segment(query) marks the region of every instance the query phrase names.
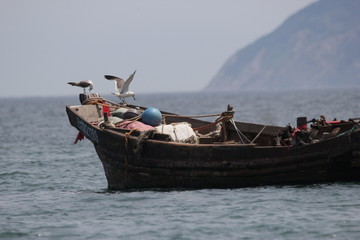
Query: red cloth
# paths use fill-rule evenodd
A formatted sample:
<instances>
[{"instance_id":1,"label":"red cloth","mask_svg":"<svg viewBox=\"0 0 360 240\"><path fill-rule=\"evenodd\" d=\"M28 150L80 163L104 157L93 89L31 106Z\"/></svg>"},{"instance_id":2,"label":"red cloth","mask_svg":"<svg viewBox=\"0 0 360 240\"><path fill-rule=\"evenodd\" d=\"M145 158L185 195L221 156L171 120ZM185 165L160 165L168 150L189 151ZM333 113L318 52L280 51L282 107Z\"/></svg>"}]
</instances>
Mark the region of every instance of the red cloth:
<instances>
[{"instance_id":1,"label":"red cloth","mask_svg":"<svg viewBox=\"0 0 360 240\"><path fill-rule=\"evenodd\" d=\"M103 113L107 113L109 117L110 116L111 116L110 108L106 106L103 106ZM107 105L109 104L104 104Z\"/></svg>"},{"instance_id":2,"label":"red cloth","mask_svg":"<svg viewBox=\"0 0 360 240\"><path fill-rule=\"evenodd\" d=\"M342 122L340 121L326 121L326 123L330 124L334 124Z\"/></svg>"},{"instance_id":3,"label":"red cloth","mask_svg":"<svg viewBox=\"0 0 360 240\"><path fill-rule=\"evenodd\" d=\"M155 128L151 126L143 123L139 121L124 121L118 124L117 123L117 127L128 129L136 129L140 131L145 131L150 130Z\"/></svg>"},{"instance_id":4,"label":"red cloth","mask_svg":"<svg viewBox=\"0 0 360 240\"><path fill-rule=\"evenodd\" d=\"M75 138L74 144L75 144L79 141L83 140L84 138L84 136L80 131L77 135L76 140Z\"/></svg>"},{"instance_id":5,"label":"red cloth","mask_svg":"<svg viewBox=\"0 0 360 240\"><path fill-rule=\"evenodd\" d=\"M294 138L299 131L300 133L300 129L298 128L296 128L292 134L293 137L294 135Z\"/></svg>"}]
</instances>

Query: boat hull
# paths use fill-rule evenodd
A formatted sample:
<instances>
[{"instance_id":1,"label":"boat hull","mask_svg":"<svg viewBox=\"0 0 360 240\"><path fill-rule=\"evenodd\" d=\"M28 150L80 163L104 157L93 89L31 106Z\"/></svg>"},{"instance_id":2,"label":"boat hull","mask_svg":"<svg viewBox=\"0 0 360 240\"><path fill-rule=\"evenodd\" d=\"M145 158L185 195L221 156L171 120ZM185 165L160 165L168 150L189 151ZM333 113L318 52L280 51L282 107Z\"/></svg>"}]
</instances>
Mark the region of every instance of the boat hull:
<instances>
[{"instance_id":1,"label":"boat hull","mask_svg":"<svg viewBox=\"0 0 360 240\"><path fill-rule=\"evenodd\" d=\"M170 163L174 159L163 160L161 164L140 164L138 160L134 160L132 157L119 154L109 153L108 150L96 144L95 146L96 151L103 165L108 184L109 189L128 189L151 188L230 188L248 187L263 185L278 185L293 184L316 183L329 181L346 180L359 180L360 169L351 167L351 159L345 154L335 159L330 159L326 153L314 155L276 158L254 159L245 160L221 161L214 163L209 162L198 164L192 164L187 166L181 163ZM143 157L139 161L152 161ZM253 163L258 161L258 165Z\"/></svg>"}]
</instances>

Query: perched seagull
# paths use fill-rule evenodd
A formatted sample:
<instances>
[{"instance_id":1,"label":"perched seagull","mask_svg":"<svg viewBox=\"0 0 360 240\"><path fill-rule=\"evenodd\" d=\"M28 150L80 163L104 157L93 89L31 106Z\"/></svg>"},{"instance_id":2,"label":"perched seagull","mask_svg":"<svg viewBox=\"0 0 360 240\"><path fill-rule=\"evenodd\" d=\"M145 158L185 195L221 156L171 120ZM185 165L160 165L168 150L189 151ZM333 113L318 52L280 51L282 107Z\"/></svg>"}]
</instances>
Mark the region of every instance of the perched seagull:
<instances>
[{"instance_id":1,"label":"perched seagull","mask_svg":"<svg viewBox=\"0 0 360 240\"><path fill-rule=\"evenodd\" d=\"M109 80L114 80L115 82L115 91L117 92L113 93L113 94L118 97L125 103L126 103L125 98L129 97L133 97L135 101L135 93L131 91L129 91L129 86L135 75L136 71L134 71L134 73L130 75L126 81L125 81L121 78L114 76L109 75L105 75L104 77Z\"/></svg>"},{"instance_id":2,"label":"perched seagull","mask_svg":"<svg viewBox=\"0 0 360 240\"><path fill-rule=\"evenodd\" d=\"M75 82L69 82L67 83L73 86L77 86L80 87L84 89L84 93L86 93L86 88L89 88L89 92L93 89L93 85L94 86L92 81L90 80L83 80L85 81Z\"/></svg>"}]
</instances>

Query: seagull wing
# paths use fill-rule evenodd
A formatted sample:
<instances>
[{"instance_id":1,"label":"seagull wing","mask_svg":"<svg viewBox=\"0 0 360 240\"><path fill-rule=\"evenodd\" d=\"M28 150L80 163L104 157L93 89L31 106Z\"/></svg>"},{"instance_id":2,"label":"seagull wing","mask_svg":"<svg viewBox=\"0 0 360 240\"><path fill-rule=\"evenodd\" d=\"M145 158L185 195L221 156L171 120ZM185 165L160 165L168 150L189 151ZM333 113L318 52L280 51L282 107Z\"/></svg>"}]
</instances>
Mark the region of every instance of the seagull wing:
<instances>
[{"instance_id":1,"label":"seagull wing","mask_svg":"<svg viewBox=\"0 0 360 240\"><path fill-rule=\"evenodd\" d=\"M77 86L84 88L88 87L92 85L92 82L88 80L84 80L86 81L81 81L77 83Z\"/></svg>"},{"instance_id":2,"label":"seagull wing","mask_svg":"<svg viewBox=\"0 0 360 240\"><path fill-rule=\"evenodd\" d=\"M119 92L122 91L123 86L125 82L123 79L118 77L109 75L105 75L104 77L109 80L115 80L115 90Z\"/></svg>"},{"instance_id":3,"label":"seagull wing","mask_svg":"<svg viewBox=\"0 0 360 240\"><path fill-rule=\"evenodd\" d=\"M77 86L80 87L85 88L91 85L92 82L90 81L81 81L77 82L69 82L67 83L73 86Z\"/></svg>"},{"instance_id":4,"label":"seagull wing","mask_svg":"<svg viewBox=\"0 0 360 240\"><path fill-rule=\"evenodd\" d=\"M79 84L76 82L68 82L66 83L73 86L77 86Z\"/></svg>"},{"instance_id":5,"label":"seagull wing","mask_svg":"<svg viewBox=\"0 0 360 240\"><path fill-rule=\"evenodd\" d=\"M127 92L129 90L129 86L133 79L136 72L135 70L134 73L130 75L126 81L125 82L121 91L122 94Z\"/></svg>"}]
</instances>

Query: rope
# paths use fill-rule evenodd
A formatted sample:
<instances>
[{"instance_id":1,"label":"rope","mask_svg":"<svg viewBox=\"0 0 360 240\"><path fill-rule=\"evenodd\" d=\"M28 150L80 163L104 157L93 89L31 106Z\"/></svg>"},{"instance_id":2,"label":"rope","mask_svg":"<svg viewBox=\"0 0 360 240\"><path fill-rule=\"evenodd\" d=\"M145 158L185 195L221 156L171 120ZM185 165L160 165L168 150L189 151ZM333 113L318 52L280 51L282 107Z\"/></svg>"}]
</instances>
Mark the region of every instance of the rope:
<instances>
[{"instance_id":1,"label":"rope","mask_svg":"<svg viewBox=\"0 0 360 240\"><path fill-rule=\"evenodd\" d=\"M90 104L96 105L94 104L99 105L114 108L127 108L129 107L119 105L119 104L113 102L105 99L101 97L90 97L92 98L88 98L81 104L86 105L92 105ZM110 103L111 105L106 104L106 103Z\"/></svg>"},{"instance_id":2,"label":"rope","mask_svg":"<svg viewBox=\"0 0 360 240\"><path fill-rule=\"evenodd\" d=\"M114 108L120 108L124 107L127 108L129 107L119 105L119 104L113 102L105 99L101 97L94 97L86 99L83 103L83 105L94 104ZM219 113L215 114L199 115L185 115L167 114L161 114L166 117L185 118L201 118L210 117L221 116L222 114L223 113ZM111 104L112 105L108 105L104 103L106 102Z\"/></svg>"},{"instance_id":3,"label":"rope","mask_svg":"<svg viewBox=\"0 0 360 240\"><path fill-rule=\"evenodd\" d=\"M261 130L250 143L251 144L253 144L255 141L257 139L267 126L266 124Z\"/></svg>"},{"instance_id":4,"label":"rope","mask_svg":"<svg viewBox=\"0 0 360 240\"><path fill-rule=\"evenodd\" d=\"M216 119L214 123L207 124L207 125L200 126L196 128L193 128L194 131L197 131L203 129L209 128L216 125L220 122L225 119L229 119L229 117L227 116L221 116L223 117L218 117L220 118Z\"/></svg>"},{"instance_id":5,"label":"rope","mask_svg":"<svg viewBox=\"0 0 360 240\"><path fill-rule=\"evenodd\" d=\"M85 105L96 104L101 104L105 102L105 100L104 99L100 97L95 97L97 98L88 98L81 104Z\"/></svg>"},{"instance_id":6,"label":"rope","mask_svg":"<svg viewBox=\"0 0 360 240\"><path fill-rule=\"evenodd\" d=\"M138 160L140 159L141 154L143 147L143 146L146 141L147 140L153 136L156 131L155 129L150 129L152 130L146 130L148 131L141 132L137 139L137 143L135 153Z\"/></svg>"},{"instance_id":7,"label":"rope","mask_svg":"<svg viewBox=\"0 0 360 240\"><path fill-rule=\"evenodd\" d=\"M115 103L111 101L104 99L105 101L115 106L121 107L121 105L117 103Z\"/></svg>"},{"instance_id":8,"label":"rope","mask_svg":"<svg viewBox=\"0 0 360 240\"><path fill-rule=\"evenodd\" d=\"M220 114L216 114L200 115L182 115L166 114L162 114L163 116L168 117L183 118L199 118L210 117L221 116L221 112Z\"/></svg>"},{"instance_id":9,"label":"rope","mask_svg":"<svg viewBox=\"0 0 360 240\"><path fill-rule=\"evenodd\" d=\"M111 108L115 108L118 109L122 107L111 105L109 105L101 103L95 103L95 104L107 107Z\"/></svg>"},{"instance_id":10,"label":"rope","mask_svg":"<svg viewBox=\"0 0 360 240\"><path fill-rule=\"evenodd\" d=\"M129 108L125 106L120 106L120 105L111 101L99 97L97 98L90 98L86 99L83 103L83 105L97 104L98 105L114 108ZM210 117L221 116L222 114L223 113L219 113L215 114L199 115L185 115L167 114L162 114L163 117L185 118L201 118ZM111 104L112 105L108 105L104 103L106 102Z\"/></svg>"},{"instance_id":11,"label":"rope","mask_svg":"<svg viewBox=\"0 0 360 240\"><path fill-rule=\"evenodd\" d=\"M216 125L218 123L215 122L213 123L212 123L205 125L194 128L192 129L195 131L199 131L200 130L209 128Z\"/></svg>"},{"instance_id":12,"label":"rope","mask_svg":"<svg viewBox=\"0 0 360 240\"><path fill-rule=\"evenodd\" d=\"M132 129L126 133L125 134L126 144L128 142L128 138L134 131L138 131L139 130L135 128L133 129Z\"/></svg>"},{"instance_id":13,"label":"rope","mask_svg":"<svg viewBox=\"0 0 360 240\"><path fill-rule=\"evenodd\" d=\"M337 137L339 137L347 134L350 133L359 128L359 126L355 125L351 128L351 129L347 131L337 135Z\"/></svg>"},{"instance_id":14,"label":"rope","mask_svg":"<svg viewBox=\"0 0 360 240\"><path fill-rule=\"evenodd\" d=\"M243 138L250 143L252 142L238 129L233 119L231 117L230 121L233 125L238 135L240 140L242 143L243 144L245 144L244 140L241 138Z\"/></svg>"},{"instance_id":15,"label":"rope","mask_svg":"<svg viewBox=\"0 0 360 240\"><path fill-rule=\"evenodd\" d=\"M128 139L131 134L136 130L138 129L133 129L129 131L130 132L125 133L125 176L128 177Z\"/></svg>"},{"instance_id":16,"label":"rope","mask_svg":"<svg viewBox=\"0 0 360 240\"><path fill-rule=\"evenodd\" d=\"M336 137L338 138L340 147L340 150L342 150L342 146L340 141L340 137L349 133L351 133L355 130L359 128L359 125L355 124L357 125L354 125L351 129L347 131L337 135ZM351 134L349 134L349 142L352 143L351 136Z\"/></svg>"}]
</instances>

